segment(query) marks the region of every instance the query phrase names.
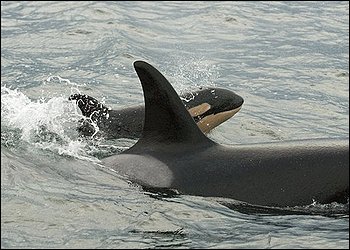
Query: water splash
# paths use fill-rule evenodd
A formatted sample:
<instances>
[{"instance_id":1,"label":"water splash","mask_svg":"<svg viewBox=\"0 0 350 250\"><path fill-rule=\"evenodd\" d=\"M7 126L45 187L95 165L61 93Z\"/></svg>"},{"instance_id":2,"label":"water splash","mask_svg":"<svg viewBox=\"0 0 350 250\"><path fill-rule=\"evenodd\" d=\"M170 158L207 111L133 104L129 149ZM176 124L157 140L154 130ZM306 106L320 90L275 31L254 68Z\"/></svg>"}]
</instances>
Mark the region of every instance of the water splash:
<instances>
[{"instance_id":1,"label":"water splash","mask_svg":"<svg viewBox=\"0 0 350 250\"><path fill-rule=\"evenodd\" d=\"M98 161L96 158L88 154L88 149L94 146L87 140L80 138L76 129L76 121L83 117L79 113L75 104L64 97L54 97L47 100L44 98L34 101L30 99L18 89L13 90L5 86L1 88L1 121L2 133L1 131L2 144L7 145L15 145L14 141L19 140L23 141L38 148L50 151L60 155L70 156L89 161Z\"/></svg>"},{"instance_id":2,"label":"water splash","mask_svg":"<svg viewBox=\"0 0 350 250\"><path fill-rule=\"evenodd\" d=\"M219 71L216 64L213 63L206 60L202 57L176 57L169 63L173 65L179 65L172 72L168 70L173 68L172 66L167 67L169 74L175 80L174 84L176 89L178 89L180 94L183 94L187 92L191 92L191 90L200 88L204 86L209 87L209 86L216 87L215 81L219 78Z\"/></svg>"}]
</instances>

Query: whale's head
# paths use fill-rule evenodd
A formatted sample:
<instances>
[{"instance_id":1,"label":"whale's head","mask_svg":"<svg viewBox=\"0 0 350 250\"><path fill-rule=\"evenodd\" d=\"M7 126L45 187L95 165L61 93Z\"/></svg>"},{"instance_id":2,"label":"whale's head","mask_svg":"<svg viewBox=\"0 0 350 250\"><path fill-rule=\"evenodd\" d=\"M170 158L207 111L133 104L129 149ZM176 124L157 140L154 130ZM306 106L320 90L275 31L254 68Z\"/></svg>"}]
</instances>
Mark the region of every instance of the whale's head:
<instances>
[{"instance_id":1,"label":"whale's head","mask_svg":"<svg viewBox=\"0 0 350 250\"><path fill-rule=\"evenodd\" d=\"M206 88L196 92L188 93L184 94L181 98L184 104L195 121L201 130L205 133L207 133L214 128L227 120L237 113L241 108L244 102L243 98L232 91L227 89L215 88Z\"/></svg>"}]
</instances>

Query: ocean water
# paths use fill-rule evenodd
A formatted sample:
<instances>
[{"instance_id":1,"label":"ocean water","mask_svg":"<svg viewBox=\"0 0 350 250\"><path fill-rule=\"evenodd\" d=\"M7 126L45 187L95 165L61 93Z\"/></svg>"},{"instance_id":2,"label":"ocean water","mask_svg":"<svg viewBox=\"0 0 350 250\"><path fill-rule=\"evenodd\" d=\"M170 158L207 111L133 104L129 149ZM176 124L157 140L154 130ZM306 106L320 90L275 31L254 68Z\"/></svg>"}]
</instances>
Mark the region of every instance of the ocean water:
<instances>
[{"instance_id":1,"label":"ocean water","mask_svg":"<svg viewBox=\"0 0 350 250\"><path fill-rule=\"evenodd\" d=\"M243 97L245 101L240 112L207 135L223 145L311 138L349 138L349 5L348 1L308 2L139 2L105 2L101 1L83 2L1 1L1 248L344 248L349 249L349 204L334 204L320 205L316 201L308 206L296 209L307 213L254 212L230 207L215 199L184 195L174 197L147 192L99 163L101 158L123 151L136 142L128 139L108 140L101 138L80 138L76 130L77 122L82 116L74 103L67 100L70 94L79 92L93 96L113 108L143 103L142 90L132 64L136 60L145 60L160 70L171 82L178 93L194 90L201 86L213 86L230 89Z\"/></svg>"}]
</instances>

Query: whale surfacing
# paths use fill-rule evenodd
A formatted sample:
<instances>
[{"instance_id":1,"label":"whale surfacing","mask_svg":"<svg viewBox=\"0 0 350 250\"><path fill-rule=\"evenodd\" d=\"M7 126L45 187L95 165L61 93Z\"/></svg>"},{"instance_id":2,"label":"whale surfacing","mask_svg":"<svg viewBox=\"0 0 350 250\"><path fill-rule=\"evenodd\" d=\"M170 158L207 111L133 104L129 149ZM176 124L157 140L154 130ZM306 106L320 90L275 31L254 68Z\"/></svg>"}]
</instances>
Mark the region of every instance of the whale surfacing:
<instances>
[{"instance_id":1,"label":"whale surfacing","mask_svg":"<svg viewBox=\"0 0 350 250\"><path fill-rule=\"evenodd\" d=\"M230 198L256 205L281 207L307 205L315 200L320 203L340 202L347 203L349 188L349 139L315 139L280 142L223 146L212 141L200 130L169 82L160 72L148 63L141 61L135 61L134 66L141 83L143 89L145 104L145 120L141 137L133 147L119 154L108 157L102 160L104 165L109 167L133 181L147 188L162 188L175 189L183 194L203 196Z\"/></svg>"},{"instance_id":2,"label":"whale surfacing","mask_svg":"<svg viewBox=\"0 0 350 250\"><path fill-rule=\"evenodd\" d=\"M82 94L71 94L68 100L75 100L85 119L80 119L80 123L77 129L82 136L101 136L107 139L127 138L136 139L140 138L143 128L145 109L144 105L135 105L123 108L115 109L110 109L94 98L90 96ZM194 119L199 127L204 133L208 133L217 126L229 119L240 110L244 102L243 98L230 90L219 88L202 88L201 90L186 93L181 96L183 104Z\"/></svg>"}]
</instances>

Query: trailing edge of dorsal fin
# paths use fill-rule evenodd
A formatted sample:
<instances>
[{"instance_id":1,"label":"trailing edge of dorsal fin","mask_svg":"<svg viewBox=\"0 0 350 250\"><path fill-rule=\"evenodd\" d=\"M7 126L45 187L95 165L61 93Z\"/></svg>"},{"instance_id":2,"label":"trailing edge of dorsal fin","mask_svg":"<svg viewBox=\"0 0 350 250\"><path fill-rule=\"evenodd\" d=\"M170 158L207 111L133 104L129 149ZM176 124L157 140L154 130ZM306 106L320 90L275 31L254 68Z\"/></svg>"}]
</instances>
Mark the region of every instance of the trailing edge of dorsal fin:
<instances>
[{"instance_id":1,"label":"trailing edge of dorsal fin","mask_svg":"<svg viewBox=\"0 0 350 250\"><path fill-rule=\"evenodd\" d=\"M175 143L186 143L193 144L193 146L200 144L211 144L215 143L205 136L199 128L187 110L176 92L168 81L159 71L149 64L143 61L137 61L133 63L143 88L145 105L145 118L143 132L141 137L134 147L136 147L145 143L160 143L164 144Z\"/></svg>"}]
</instances>

